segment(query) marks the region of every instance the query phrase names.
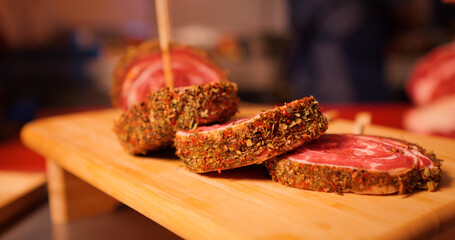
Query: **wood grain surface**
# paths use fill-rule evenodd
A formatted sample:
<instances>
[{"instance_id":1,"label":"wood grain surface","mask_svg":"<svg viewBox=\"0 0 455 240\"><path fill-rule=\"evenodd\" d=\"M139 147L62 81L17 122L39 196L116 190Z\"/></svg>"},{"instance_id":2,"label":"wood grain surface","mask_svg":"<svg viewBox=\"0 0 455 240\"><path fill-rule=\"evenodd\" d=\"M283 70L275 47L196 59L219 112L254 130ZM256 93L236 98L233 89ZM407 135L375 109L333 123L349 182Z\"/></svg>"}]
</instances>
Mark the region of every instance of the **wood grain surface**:
<instances>
[{"instance_id":1,"label":"wood grain surface","mask_svg":"<svg viewBox=\"0 0 455 240\"><path fill-rule=\"evenodd\" d=\"M170 150L151 154L145 157L128 155L121 147L112 131L113 121L119 114L117 110L109 109L97 111L49 118L30 123L22 131L22 139L27 146L38 152L68 171L184 238L193 239L374 239L391 239L428 238L439 234L455 225L455 141L443 138L417 135L402 131L373 125L366 128L364 133L395 137L418 143L427 148L434 150L438 157L444 159L442 181L437 192L422 191L409 195L371 196L347 194L324 193L291 188L271 181L261 164L217 173L197 174L187 171L180 160ZM352 132L353 123L345 120L336 120L330 124L329 132ZM242 105L238 118L258 113L263 106Z\"/></svg>"},{"instance_id":2,"label":"wood grain surface","mask_svg":"<svg viewBox=\"0 0 455 240\"><path fill-rule=\"evenodd\" d=\"M44 200L46 196L45 183L46 185L46 177L44 173L40 172L12 171L2 171L0 173L0 225L1 225L18 214L28 209L36 203Z\"/></svg>"}]
</instances>

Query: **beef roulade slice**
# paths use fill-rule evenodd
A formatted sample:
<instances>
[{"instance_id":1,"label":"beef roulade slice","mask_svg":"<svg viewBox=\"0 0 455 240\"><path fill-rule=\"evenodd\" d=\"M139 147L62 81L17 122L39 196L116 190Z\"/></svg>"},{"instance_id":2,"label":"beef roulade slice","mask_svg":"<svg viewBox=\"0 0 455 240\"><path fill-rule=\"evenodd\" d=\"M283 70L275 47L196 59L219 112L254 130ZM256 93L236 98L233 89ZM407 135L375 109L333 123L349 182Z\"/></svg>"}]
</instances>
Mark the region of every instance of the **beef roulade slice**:
<instances>
[{"instance_id":1,"label":"beef roulade slice","mask_svg":"<svg viewBox=\"0 0 455 240\"><path fill-rule=\"evenodd\" d=\"M427 134L435 134L455 138L455 45L455 41L436 47L418 61L415 65L406 86L406 90L410 99L414 103L415 107L407 111L403 117L403 125L407 130Z\"/></svg>"},{"instance_id":2,"label":"beef roulade slice","mask_svg":"<svg viewBox=\"0 0 455 240\"><path fill-rule=\"evenodd\" d=\"M326 131L328 122L321 112L318 102L312 97L307 97L261 113L249 119L242 119L227 124L203 127L188 131L181 131L177 132L174 142L176 149L176 153L183 161L189 170L197 173L201 173L213 171L220 171L263 162L267 159L298 147L302 144L318 137Z\"/></svg>"},{"instance_id":3,"label":"beef roulade slice","mask_svg":"<svg viewBox=\"0 0 455 240\"><path fill-rule=\"evenodd\" d=\"M156 91L165 87L165 81L160 47L158 41L146 41L137 46L130 46L124 56L119 60L114 69L112 77L111 99L113 106L118 107L124 111L136 104L146 100L146 95L152 91ZM209 54L205 50L173 43L170 47L171 67L173 74L174 87L180 87L205 84L215 82L228 82L227 74Z\"/></svg>"},{"instance_id":4,"label":"beef roulade slice","mask_svg":"<svg viewBox=\"0 0 455 240\"><path fill-rule=\"evenodd\" d=\"M350 192L362 194L382 194L407 193L417 189L427 189L431 191L435 190L440 179L441 172L440 168L442 160L437 159L435 155L418 145L397 139L375 136L340 134L326 134L316 140L303 145L292 152L276 157L265 162L273 180L292 187L325 192Z\"/></svg>"},{"instance_id":5,"label":"beef roulade slice","mask_svg":"<svg viewBox=\"0 0 455 240\"><path fill-rule=\"evenodd\" d=\"M149 95L145 101L130 108L115 121L114 130L122 146L133 154L145 154L147 151L156 150L172 145L175 133L180 130L186 130L195 128L200 125L204 125L224 122L237 112L239 99L237 96L237 84L229 82L217 82L208 84L170 89L164 88Z\"/></svg>"},{"instance_id":6,"label":"beef roulade slice","mask_svg":"<svg viewBox=\"0 0 455 240\"><path fill-rule=\"evenodd\" d=\"M454 41L435 48L417 62L412 70L411 74L406 86L406 90L412 102L418 106L430 104L446 97L455 95L455 41Z\"/></svg>"}]
</instances>

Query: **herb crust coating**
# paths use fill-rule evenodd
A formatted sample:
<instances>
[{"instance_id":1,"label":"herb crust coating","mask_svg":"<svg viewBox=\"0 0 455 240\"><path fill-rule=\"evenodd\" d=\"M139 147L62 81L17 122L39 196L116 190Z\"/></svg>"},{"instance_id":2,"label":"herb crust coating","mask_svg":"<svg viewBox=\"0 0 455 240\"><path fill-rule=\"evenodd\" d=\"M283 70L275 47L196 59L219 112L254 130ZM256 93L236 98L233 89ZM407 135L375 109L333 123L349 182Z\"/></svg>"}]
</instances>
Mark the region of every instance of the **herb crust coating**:
<instances>
[{"instance_id":1,"label":"herb crust coating","mask_svg":"<svg viewBox=\"0 0 455 240\"><path fill-rule=\"evenodd\" d=\"M237 84L229 82L216 82L208 84L170 89L166 88L151 93L144 102L135 105L120 116L114 123L114 130L121 144L126 150L132 154L144 154L149 151L161 149L172 145L175 133L180 130L184 130L193 129L200 125L204 125L223 122L227 120L238 111L239 98L237 96Z\"/></svg>"},{"instance_id":2,"label":"herb crust coating","mask_svg":"<svg viewBox=\"0 0 455 240\"><path fill-rule=\"evenodd\" d=\"M248 165L261 163L267 159L291 150L302 144L318 137L324 133L328 126L328 122L325 116L320 112L320 108L318 102L312 97L307 97L261 113L250 119L222 129L217 129L205 132L195 130L177 133L174 143L176 148L176 153L183 161L189 170L197 173L201 173L235 168Z\"/></svg>"}]
</instances>

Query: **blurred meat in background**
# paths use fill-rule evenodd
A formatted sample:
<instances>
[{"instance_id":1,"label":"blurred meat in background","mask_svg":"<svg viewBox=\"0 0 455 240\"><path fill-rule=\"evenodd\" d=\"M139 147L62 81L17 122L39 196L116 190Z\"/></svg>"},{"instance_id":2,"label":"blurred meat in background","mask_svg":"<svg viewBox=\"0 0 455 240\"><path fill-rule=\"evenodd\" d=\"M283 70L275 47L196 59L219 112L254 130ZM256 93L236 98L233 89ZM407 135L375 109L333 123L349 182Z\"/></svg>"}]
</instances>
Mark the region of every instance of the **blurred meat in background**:
<instances>
[{"instance_id":1,"label":"blurred meat in background","mask_svg":"<svg viewBox=\"0 0 455 240\"><path fill-rule=\"evenodd\" d=\"M407 92L415 107L408 111L404 118L404 127L412 131L427 134L436 134L455 137L455 40L450 43L436 47L418 61L414 66L406 86Z\"/></svg>"},{"instance_id":2,"label":"blurred meat in background","mask_svg":"<svg viewBox=\"0 0 455 240\"><path fill-rule=\"evenodd\" d=\"M241 100L255 102L282 103L302 96L313 95L322 103L349 103L390 101L395 102L409 102L404 88L411 68L417 60L435 46L451 41L454 35L454 7L437 1L415 0L389 1L331 0L317 1L305 0L295 1L255 0L245 1L171 0L171 19L175 40L182 43L206 48L211 51L230 74L231 79L239 85ZM0 127L0 139L17 134L20 126L36 117L36 112L42 109L86 107L109 107L110 75L114 65L129 44L136 44L145 39L157 37L154 1L142 0L123 1L119 0L78 1L56 0L0 0Z\"/></svg>"}]
</instances>

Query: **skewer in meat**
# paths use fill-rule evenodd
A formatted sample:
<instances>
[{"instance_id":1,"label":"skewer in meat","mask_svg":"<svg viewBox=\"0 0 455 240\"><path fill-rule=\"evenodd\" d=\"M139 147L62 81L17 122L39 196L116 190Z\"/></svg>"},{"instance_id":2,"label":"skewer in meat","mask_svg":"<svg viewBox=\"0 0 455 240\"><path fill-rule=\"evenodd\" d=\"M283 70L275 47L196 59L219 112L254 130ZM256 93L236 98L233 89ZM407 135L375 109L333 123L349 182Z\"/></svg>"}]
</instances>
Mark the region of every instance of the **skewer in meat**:
<instances>
[{"instance_id":1,"label":"skewer in meat","mask_svg":"<svg viewBox=\"0 0 455 240\"><path fill-rule=\"evenodd\" d=\"M112 78L111 99L113 105L120 108L125 111L137 103L143 102L151 91L156 91L166 86L165 82L161 52L158 41L146 41L137 46L129 46L126 53L115 66ZM174 87L180 87L204 84L215 82L228 82L227 73L210 57L206 51L187 46L176 44L171 44L170 49L171 65L174 78Z\"/></svg>"},{"instance_id":2,"label":"skewer in meat","mask_svg":"<svg viewBox=\"0 0 455 240\"><path fill-rule=\"evenodd\" d=\"M174 88L175 89L163 88L158 91L151 93L144 102L134 105L119 117L114 125L114 131L123 147L133 154L145 154L147 151L160 149L172 145L175 133L179 130L186 130L195 128L200 125L204 125L216 123L224 122L237 112L238 108L237 84L229 82L216 82L212 83L194 86Z\"/></svg>"},{"instance_id":3,"label":"skewer in meat","mask_svg":"<svg viewBox=\"0 0 455 240\"><path fill-rule=\"evenodd\" d=\"M176 148L176 153L183 161L189 170L199 173L235 168L248 165L260 163L271 157L284 153L297 147L302 144L318 137L326 131L328 122L321 112L318 102L312 97L308 97L288 103L283 106L272 109L261 113L249 119L238 120L227 124L204 127L200 127L193 130L177 132L174 143Z\"/></svg>"},{"instance_id":4,"label":"skewer in meat","mask_svg":"<svg viewBox=\"0 0 455 240\"><path fill-rule=\"evenodd\" d=\"M417 189L427 189L432 192L437 188L441 173L440 167L442 161L419 145L396 139L376 136L341 134L326 134L317 139L302 146L291 152L266 161L265 163L273 180L292 187L325 192L350 192L362 194L382 194L405 193L411 192Z\"/></svg>"}]
</instances>

